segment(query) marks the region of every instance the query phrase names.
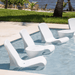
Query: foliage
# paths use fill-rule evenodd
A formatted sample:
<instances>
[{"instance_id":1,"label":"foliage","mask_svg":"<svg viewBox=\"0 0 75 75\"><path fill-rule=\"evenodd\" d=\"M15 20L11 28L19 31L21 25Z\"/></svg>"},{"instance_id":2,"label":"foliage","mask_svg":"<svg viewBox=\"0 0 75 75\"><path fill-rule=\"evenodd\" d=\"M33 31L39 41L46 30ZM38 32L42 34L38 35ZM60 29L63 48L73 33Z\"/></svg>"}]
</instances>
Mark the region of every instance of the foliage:
<instances>
[{"instance_id":1,"label":"foliage","mask_svg":"<svg viewBox=\"0 0 75 75\"><path fill-rule=\"evenodd\" d=\"M53 17L53 13L41 12L30 11L20 10L14 10L6 9L8 10L4 9L0 9L0 21L8 21L21 22L37 22L41 23L39 22L53 23L57 23L68 24L68 19L71 18L75 18L75 12L64 12L62 15L62 17Z\"/></svg>"},{"instance_id":2,"label":"foliage","mask_svg":"<svg viewBox=\"0 0 75 75\"><path fill-rule=\"evenodd\" d=\"M63 2L63 7L66 7L67 3L69 3L69 1L67 2Z\"/></svg>"},{"instance_id":3,"label":"foliage","mask_svg":"<svg viewBox=\"0 0 75 75\"><path fill-rule=\"evenodd\" d=\"M24 5L24 3L28 3L30 1L26 0L14 0L14 4L17 5Z\"/></svg>"},{"instance_id":4,"label":"foliage","mask_svg":"<svg viewBox=\"0 0 75 75\"><path fill-rule=\"evenodd\" d=\"M64 3L66 2L63 2L63 7L66 7L67 3L68 2Z\"/></svg>"},{"instance_id":5,"label":"foliage","mask_svg":"<svg viewBox=\"0 0 75 75\"><path fill-rule=\"evenodd\" d=\"M67 2L63 2L63 7L66 7L67 3L71 2L69 1Z\"/></svg>"},{"instance_id":6,"label":"foliage","mask_svg":"<svg viewBox=\"0 0 75 75\"><path fill-rule=\"evenodd\" d=\"M34 2L29 2L31 10L32 10L34 5L39 2L32 3Z\"/></svg>"},{"instance_id":7,"label":"foliage","mask_svg":"<svg viewBox=\"0 0 75 75\"><path fill-rule=\"evenodd\" d=\"M14 3L14 0L8 0L8 4L10 5ZM5 5L6 3L6 1L5 0L1 0L1 3L2 1Z\"/></svg>"},{"instance_id":8,"label":"foliage","mask_svg":"<svg viewBox=\"0 0 75 75\"><path fill-rule=\"evenodd\" d=\"M11 5L11 4L20 5L24 5L24 3L28 3L30 1L26 0L8 0L8 4ZM1 3L2 1L5 5L6 3L6 1L5 0L1 0Z\"/></svg>"}]
</instances>

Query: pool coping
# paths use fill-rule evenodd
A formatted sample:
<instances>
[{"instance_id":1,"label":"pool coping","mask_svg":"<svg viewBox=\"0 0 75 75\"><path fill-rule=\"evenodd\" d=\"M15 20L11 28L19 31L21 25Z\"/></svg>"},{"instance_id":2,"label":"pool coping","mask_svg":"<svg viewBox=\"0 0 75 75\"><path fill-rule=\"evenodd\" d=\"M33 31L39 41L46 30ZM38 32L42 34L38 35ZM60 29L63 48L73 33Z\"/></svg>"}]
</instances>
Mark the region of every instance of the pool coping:
<instances>
[{"instance_id":1,"label":"pool coping","mask_svg":"<svg viewBox=\"0 0 75 75\"><path fill-rule=\"evenodd\" d=\"M10 22L0 21L0 39L1 39L0 43L0 47L3 45L5 40L8 39L9 41L13 41L18 39L21 38L20 33L19 35L20 30L25 29L27 30L29 34L32 34L39 31L38 26L39 23L25 22ZM11 75L9 74L14 75L12 74L19 75L41 75L43 74L38 74L23 72L16 71L2 70L0 68L0 74L3 75ZM47 23L47 24L49 28L53 28L54 30L54 28L59 29L69 29L69 28L68 24L59 24Z\"/></svg>"},{"instance_id":2,"label":"pool coping","mask_svg":"<svg viewBox=\"0 0 75 75\"><path fill-rule=\"evenodd\" d=\"M43 74L39 74L26 72L22 71L24 72L20 71L14 71L4 70L0 69L0 75L45 75Z\"/></svg>"},{"instance_id":3,"label":"pool coping","mask_svg":"<svg viewBox=\"0 0 75 75\"><path fill-rule=\"evenodd\" d=\"M29 34L31 34L39 31L38 26L39 23L35 23L23 22L8 22L0 21L0 37L1 41L0 42L0 46L3 45L5 40L7 39L11 41L15 40L19 38L21 38L20 33L19 35L20 30L25 29L27 30ZM50 28L63 29L69 29L69 28L68 24L59 24L47 23L48 27Z\"/></svg>"}]
</instances>

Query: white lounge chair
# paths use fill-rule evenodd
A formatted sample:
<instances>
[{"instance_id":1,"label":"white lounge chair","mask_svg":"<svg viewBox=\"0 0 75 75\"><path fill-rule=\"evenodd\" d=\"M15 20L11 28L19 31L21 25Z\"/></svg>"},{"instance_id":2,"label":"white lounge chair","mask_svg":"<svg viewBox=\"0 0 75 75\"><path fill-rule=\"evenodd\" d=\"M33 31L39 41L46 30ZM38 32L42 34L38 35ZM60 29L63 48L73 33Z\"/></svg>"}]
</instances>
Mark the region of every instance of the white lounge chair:
<instances>
[{"instance_id":1,"label":"white lounge chair","mask_svg":"<svg viewBox=\"0 0 75 75\"><path fill-rule=\"evenodd\" d=\"M53 45L43 45L45 46L41 45L35 45L34 41L32 39L27 31L28 30L22 29L20 32L20 34L22 38L24 43L24 47L27 53L30 58L34 57L40 53L38 52L43 52L44 50L48 51L47 50L50 52L52 52L55 48L55 46Z\"/></svg>"},{"instance_id":2,"label":"white lounge chair","mask_svg":"<svg viewBox=\"0 0 75 75\"><path fill-rule=\"evenodd\" d=\"M47 23L40 23L38 26L41 33L42 41L42 42L51 43L57 43L58 44L67 42L69 39L68 37L58 38L60 39L55 39L52 33L46 24Z\"/></svg>"},{"instance_id":3,"label":"white lounge chair","mask_svg":"<svg viewBox=\"0 0 75 75\"><path fill-rule=\"evenodd\" d=\"M74 36L72 35L75 35L74 31L75 33L75 18L70 18L69 20L68 18L69 29L67 30L59 30L58 33L59 37L63 37L66 36L70 38Z\"/></svg>"},{"instance_id":4,"label":"white lounge chair","mask_svg":"<svg viewBox=\"0 0 75 75\"><path fill-rule=\"evenodd\" d=\"M73 30L74 32L74 36L75 34L75 18L71 18L67 20L69 21L68 22L70 30Z\"/></svg>"},{"instance_id":5,"label":"white lounge chair","mask_svg":"<svg viewBox=\"0 0 75 75\"><path fill-rule=\"evenodd\" d=\"M6 40L4 43L4 45L8 53L10 60L10 69L19 68L23 68L30 67L39 66L44 67L45 66L47 62L45 58L42 56L40 56L26 60L22 60L15 49L14 48L9 41L10 40Z\"/></svg>"}]
</instances>

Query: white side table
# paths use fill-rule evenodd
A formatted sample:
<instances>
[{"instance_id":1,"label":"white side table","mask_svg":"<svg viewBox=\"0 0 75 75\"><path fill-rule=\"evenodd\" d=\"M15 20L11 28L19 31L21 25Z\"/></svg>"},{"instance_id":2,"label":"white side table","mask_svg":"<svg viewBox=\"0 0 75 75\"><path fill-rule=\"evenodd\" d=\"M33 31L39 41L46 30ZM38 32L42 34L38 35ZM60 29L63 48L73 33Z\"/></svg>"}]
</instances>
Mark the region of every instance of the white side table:
<instances>
[{"instance_id":1,"label":"white side table","mask_svg":"<svg viewBox=\"0 0 75 75\"><path fill-rule=\"evenodd\" d=\"M73 37L74 33L74 31L72 30L61 30L57 32L59 33L58 34L60 38L63 37Z\"/></svg>"},{"instance_id":2,"label":"white side table","mask_svg":"<svg viewBox=\"0 0 75 75\"><path fill-rule=\"evenodd\" d=\"M40 45L36 46L37 45L34 46L30 46L25 49L27 54L29 58L32 58L36 56L36 54L37 56L39 52L43 50L43 49Z\"/></svg>"},{"instance_id":3,"label":"white side table","mask_svg":"<svg viewBox=\"0 0 75 75\"><path fill-rule=\"evenodd\" d=\"M40 51L41 52L45 50L48 50L50 52L54 51L55 47L55 46L51 44L52 45L35 45L27 47L25 50L29 58L32 58L38 55Z\"/></svg>"}]
</instances>

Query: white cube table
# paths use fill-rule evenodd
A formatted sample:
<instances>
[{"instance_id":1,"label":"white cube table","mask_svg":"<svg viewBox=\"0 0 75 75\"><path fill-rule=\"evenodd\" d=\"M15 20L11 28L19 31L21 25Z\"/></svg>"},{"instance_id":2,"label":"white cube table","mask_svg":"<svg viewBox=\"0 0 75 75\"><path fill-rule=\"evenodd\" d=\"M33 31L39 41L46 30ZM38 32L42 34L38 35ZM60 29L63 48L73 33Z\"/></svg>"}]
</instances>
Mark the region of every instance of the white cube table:
<instances>
[{"instance_id":1,"label":"white cube table","mask_svg":"<svg viewBox=\"0 0 75 75\"><path fill-rule=\"evenodd\" d=\"M74 31L72 30L61 30L57 32L59 33L58 34L60 38L63 37L73 37L74 33Z\"/></svg>"}]
</instances>

